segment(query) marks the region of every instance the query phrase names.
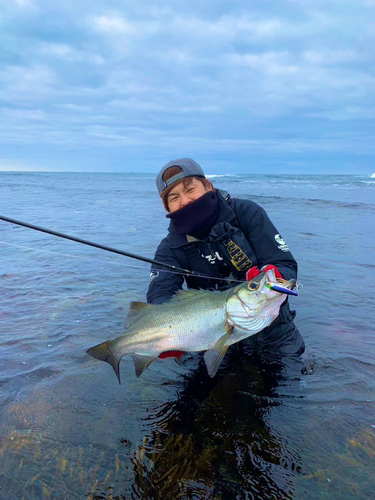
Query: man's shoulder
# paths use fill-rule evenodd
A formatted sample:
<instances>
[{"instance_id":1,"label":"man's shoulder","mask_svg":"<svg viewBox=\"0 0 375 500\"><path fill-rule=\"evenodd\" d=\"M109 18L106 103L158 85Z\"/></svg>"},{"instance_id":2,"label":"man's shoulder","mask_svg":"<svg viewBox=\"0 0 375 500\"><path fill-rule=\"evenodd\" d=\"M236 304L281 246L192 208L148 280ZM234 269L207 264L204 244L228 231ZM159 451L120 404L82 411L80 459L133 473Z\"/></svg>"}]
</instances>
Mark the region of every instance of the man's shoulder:
<instances>
[{"instance_id":1,"label":"man's shoulder","mask_svg":"<svg viewBox=\"0 0 375 500\"><path fill-rule=\"evenodd\" d=\"M185 235L180 234L170 228L168 233L161 241L158 247L158 251L168 250L168 253L173 252L183 246L187 243L187 239Z\"/></svg>"},{"instance_id":2,"label":"man's shoulder","mask_svg":"<svg viewBox=\"0 0 375 500\"><path fill-rule=\"evenodd\" d=\"M232 198L230 197L227 201L231 207L236 213L238 215L245 213L249 214L250 213L254 213L263 208L260 205L253 201L248 199L238 198Z\"/></svg>"},{"instance_id":3,"label":"man's shoulder","mask_svg":"<svg viewBox=\"0 0 375 500\"><path fill-rule=\"evenodd\" d=\"M169 247L170 239L170 233L168 233L160 242L158 246L158 250Z\"/></svg>"}]
</instances>

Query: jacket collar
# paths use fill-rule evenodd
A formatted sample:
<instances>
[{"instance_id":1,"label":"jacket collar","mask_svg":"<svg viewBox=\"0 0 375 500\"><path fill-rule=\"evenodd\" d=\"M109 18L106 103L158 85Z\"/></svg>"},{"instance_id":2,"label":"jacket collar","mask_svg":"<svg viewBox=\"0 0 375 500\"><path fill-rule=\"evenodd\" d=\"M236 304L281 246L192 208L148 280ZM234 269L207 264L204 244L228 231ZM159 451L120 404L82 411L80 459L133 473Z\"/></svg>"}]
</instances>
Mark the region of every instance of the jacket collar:
<instances>
[{"instance_id":1,"label":"jacket collar","mask_svg":"<svg viewBox=\"0 0 375 500\"><path fill-rule=\"evenodd\" d=\"M237 220L236 215L233 209L229 206L230 195L225 191L221 190L217 190L217 192L219 203L218 215L212 227L213 227L221 222L226 222L230 223ZM170 223L169 230L169 248L177 248L185 245L193 241L199 241L194 238L188 235L179 234L174 231L172 226Z\"/></svg>"}]
</instances>

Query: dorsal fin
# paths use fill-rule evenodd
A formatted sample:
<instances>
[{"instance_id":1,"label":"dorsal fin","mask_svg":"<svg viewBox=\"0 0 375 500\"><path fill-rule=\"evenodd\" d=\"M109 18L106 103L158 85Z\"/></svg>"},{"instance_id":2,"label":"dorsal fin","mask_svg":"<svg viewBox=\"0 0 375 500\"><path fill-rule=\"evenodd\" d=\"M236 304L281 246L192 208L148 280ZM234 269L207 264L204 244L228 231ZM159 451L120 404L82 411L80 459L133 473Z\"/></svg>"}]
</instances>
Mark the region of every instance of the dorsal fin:
<instances>
[{"instance_id":1,"label":"dorsal fin","mask_svg":"<svg viewBox=\"0 0 375 500\"><path fill-rule=\"evenodd\" d=\"M134 301L130 303L130 308L127 315L126 321L125 323L126 327L130 327L131 324L145 311L152 305L144 302L140 302Z\"/></svg>"},{"instance_id":2,"label":"dorsal fin","mask_svg":"<svg viewBox=\"0 0 375 500\"><path fill-rule=\"evenodd\" d=\"M130 311L138 311L143 310L151 306L152 305L144 302L134 301L132 301L130 304Z\"/></svg>"},{"instance_id":3,"label":"dorsal fin","mask_svg":"<svg viewBox=\"0 0 375 500\"><path fill-rule=\"evenodd\" d=\"M172 298L170 302L175 301L185 300L188 299L205 294L208 292L205 290L179 290Z\"/></svg>"}]
</instances>

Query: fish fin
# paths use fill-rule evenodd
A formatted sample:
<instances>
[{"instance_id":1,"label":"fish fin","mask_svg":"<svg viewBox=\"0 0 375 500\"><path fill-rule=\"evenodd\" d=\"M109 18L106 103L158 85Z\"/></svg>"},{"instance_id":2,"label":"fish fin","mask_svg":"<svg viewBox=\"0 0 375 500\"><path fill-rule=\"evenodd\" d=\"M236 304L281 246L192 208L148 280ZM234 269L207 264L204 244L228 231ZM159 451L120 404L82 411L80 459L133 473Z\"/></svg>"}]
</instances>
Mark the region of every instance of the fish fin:
<instances>
[{"instance_id":1,"label":"fish fin","mask_svg":"<svg viewBox=\"0 0 375 500\"><path fill-rule=\"evenodd\" d=\"M130 303L130 309L129 309L125 323L125 326L128 327L140 316L142 312L151 307L151 304L150 304L143 302L138 302L134 301Z\"/></svg>"},{"instance_id":2,"label":"fish fin","mask_svg":"<svg viewBox=\"0 0 375 500\"><path fill-rule=\"evenodd\" d=\"M234 327L226 322L224 327L226 332L215 344L214 348L209 350L204 353L204 358L207 368L208 373L211 378L215 376L220 365L226 353L228 348L225 344L229 337L233 333Z\"/></svg>"},{"instance_id":3,"label":"fish fin","mask_svg":"<svg viewBox=\"0 0 375 500\"><path fill-rule=\"evenodd\" d=\"M169 303L174 301L178 301L188 299L208 293L206 290L179 290L172 298Z\"/></svg>"},{"instance_id":4,"label":"fish fin","mask_svg":"<svg viewBox=\"0 0 375 500\"><path fill-rule=\"evenodd\" d=\"M121 385L120 372L120 364L121 358L117 358L110 348L110 340L105 342L97 345L91 348L86 351L89 355L99 360L105 361L110 364L113 368L115 372L119 382Z\"/></svg>"},{"instance_id":5,"label":"fish fin","mask_svg":"<svg viewBox=\"0 0 375 500\"><path fill-rule=\"evenodd\" d=\"M234 325L229 324L227 320L224 325L225 333L222 337L219 338L214 347L215 350L219 352L224 348L225 344L229 337L232 333L234 329Z\"/></svg>"},{"instance_id":6,"label":"fish fin","mask_svg":"<svg viewBox=\"0 0 375 500\"><path fill-rule=\"evenodd\" d=\"M143 310L151 306L151 304L143 302L140 302L134 301L130 303L130 311L138 311Z\"/></svg>"},{"instance_id":7,"label":"fish fin","mask_svg":"<svg viewBox=\"0 0 375 500\"><path fill-rule=\"evenodd\" d=\"M204 356L204 358L209 376L212 378L216 375L218 369L226 353L228 347L224 347L220 352L216 350L216 348L205 351Z\"/></svg>"},{"instance_id":8,"label":"fish fin","mask_svg":"<svg viewBox=\"0 0 375 500\"><path fill-rule=\"evenodd\" d=\"M154 361L155 357L149 356L140 355L136 354L131 354L135 367L135 373L137 377L137 378L147 369L150 364Z\"/></svg>"},{"instance_id":9,"label":"fish fin","mask_svg":"<svg viewBox=\"0 0 375 500\"><path fill-rule=\"evenodd\" d=\"M227 321L229 320L227 320L224 326L225 330L227 335L225 341L231 335L234 329L234 326Z\"/></svg>"}]
</instances>

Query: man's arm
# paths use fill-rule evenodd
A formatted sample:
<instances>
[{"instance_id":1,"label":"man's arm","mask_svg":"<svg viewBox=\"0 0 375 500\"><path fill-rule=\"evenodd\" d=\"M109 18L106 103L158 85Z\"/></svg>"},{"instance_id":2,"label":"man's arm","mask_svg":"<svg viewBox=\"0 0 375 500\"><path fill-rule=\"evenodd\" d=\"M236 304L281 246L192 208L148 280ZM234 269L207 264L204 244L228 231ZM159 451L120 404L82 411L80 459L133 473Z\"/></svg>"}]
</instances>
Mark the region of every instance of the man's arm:
<instances>
[{"instance_id":1,"label":"man's arm","mask_svg":"<svg viewBox=\"0 0 375 500\"><path fill-rule=\"evenodd\" d=\"M285 242L263 208L256 204L245 200L238 200L236 205L236 210L241 226L257 257L259 268L271 264L277 267L284 279L297 279L298 265Z\"/></svg>"},{"instance_id":2,"label":"man's arm","mask_svg":"<svg viewBox=\"0 0 375 500\"><path fill-rule=\"evenodd\" d=\"M170 300L175 293L182 288L184 280L183 276L181 274L177 274L168 269L164 270L158 266L152 265L150 275L150 282L147 294L147 302L154 304L161 304ZM155 253L155 260L168 264L180 267L180 263L175 258L168 246L167 240L165 238L160 244Z\"/></svg>"}]
</instances>

